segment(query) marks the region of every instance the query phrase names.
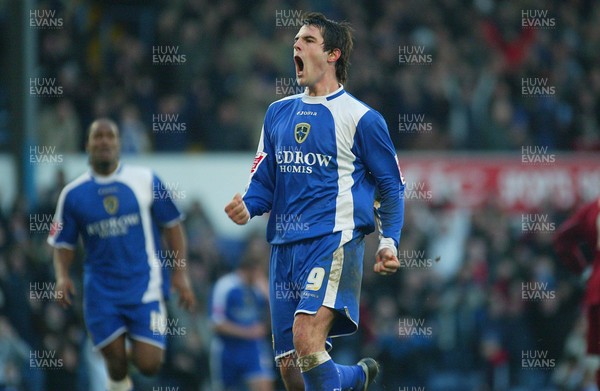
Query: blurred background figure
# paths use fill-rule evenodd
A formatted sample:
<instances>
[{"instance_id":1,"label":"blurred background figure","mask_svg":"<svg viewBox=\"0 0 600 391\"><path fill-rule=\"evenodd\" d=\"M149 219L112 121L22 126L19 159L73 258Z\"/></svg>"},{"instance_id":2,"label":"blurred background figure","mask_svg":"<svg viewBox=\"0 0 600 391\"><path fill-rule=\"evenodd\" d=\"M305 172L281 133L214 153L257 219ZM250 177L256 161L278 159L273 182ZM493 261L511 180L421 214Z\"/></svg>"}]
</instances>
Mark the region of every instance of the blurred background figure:
<instances>
[{"instance_id":1,"label":"blurred background figure","mask_svg":"<svg viewBox=\"0 0 600 391\"><path fill-rule=\"evenodd\" d=\"M587 278L585 298L584 302L587 321L587 353L597 357L600 353L600 243L599 239L600 229L600 197L583 206L560 226L553 238L554 248L559 258L570 270L579 275L587 274L583 278ZM600 369L596 368L596 384L600 389Z\"/></svg>"},{"instance_id":2,"label":"blurred background figure","mask_svg":"<svg viewBox=\"0 0 600 391\"><path fill-rule=\"evenodd\" d=\"M251 391L270 391L274 389L273 357L267 339L270 329L268 325L268 283L265 275L267 258L259 243L255 241L250 243L236 270L219 278L215 284L212 300L211 317L215 334L211 347L211 369L214 391L229 391L244 390L246 385Z\"/></svg>"}]
</instances>

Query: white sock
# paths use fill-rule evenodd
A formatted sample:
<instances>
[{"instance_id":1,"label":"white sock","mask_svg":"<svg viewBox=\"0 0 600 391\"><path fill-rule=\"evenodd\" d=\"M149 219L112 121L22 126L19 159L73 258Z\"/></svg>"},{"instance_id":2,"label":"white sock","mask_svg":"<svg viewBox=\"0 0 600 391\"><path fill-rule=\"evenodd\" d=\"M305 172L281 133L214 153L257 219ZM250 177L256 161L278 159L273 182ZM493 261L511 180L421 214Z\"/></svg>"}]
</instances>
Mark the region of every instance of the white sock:
<instances>
[{"instance_id":1,"label":"white sock","mask_svg":"<svg viewBox=\"0 0 600 391\"><path fill-rule=\"evenodd\" d=\"M117 381L114 380L109 378L108 383L108 391L130 391L132 388L132 384L131 379L127 375L123 380Z\"/></svg>"},{"instance_id":2,"label":"white sock","mask_svg":"<svg viewBox=\"0 0 600 391\"><path fill-rule=\"evenodd\" d=\"M297 359L297 364L300 368L302 373L306 372L314 368L331 359L330 355L325 351L320 351L322 352L317 352L301 357Z\"/></svg>"}]
</instances>

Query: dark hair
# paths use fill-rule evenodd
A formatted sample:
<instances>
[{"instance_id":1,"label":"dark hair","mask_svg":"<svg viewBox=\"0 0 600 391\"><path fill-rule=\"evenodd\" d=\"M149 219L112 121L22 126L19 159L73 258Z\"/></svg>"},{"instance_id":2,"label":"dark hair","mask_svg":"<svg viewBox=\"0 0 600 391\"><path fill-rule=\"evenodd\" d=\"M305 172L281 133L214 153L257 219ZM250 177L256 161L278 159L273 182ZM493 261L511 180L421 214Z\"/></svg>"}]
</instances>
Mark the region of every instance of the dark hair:
<instances>
[{"instance_id":1,"label":"dark hair","mask_svg":"<svg viewBox=\"0 0 600 391\"><path fill-rule=\"evenodd\" d=\"M100 124L105 124L109 126L115 130L117 137L119 137L119 128L115 121L111 120L111 119L106 117L102 117L95 120L89 125L87 132L86 143L89 138L93 130Z\"/></svg>"},{"instance_id":2,"label":"dark hair","mask_svg":"<svg viewBox=\"0 0 600 391\"><path fill-rule=\"evenodd\" d=\"M321 33L324 39L324 51L331 51L337 48L342 52L335 65L336 71L336 78L341 83L345 83L348 76L348 71L350 63L349 60L353 47L352 29L349 23L345 22L337 22L326 18L323 14L316 12L313 12L303 15L303 24L317 27Z\"/></svg>"}]
</instances>

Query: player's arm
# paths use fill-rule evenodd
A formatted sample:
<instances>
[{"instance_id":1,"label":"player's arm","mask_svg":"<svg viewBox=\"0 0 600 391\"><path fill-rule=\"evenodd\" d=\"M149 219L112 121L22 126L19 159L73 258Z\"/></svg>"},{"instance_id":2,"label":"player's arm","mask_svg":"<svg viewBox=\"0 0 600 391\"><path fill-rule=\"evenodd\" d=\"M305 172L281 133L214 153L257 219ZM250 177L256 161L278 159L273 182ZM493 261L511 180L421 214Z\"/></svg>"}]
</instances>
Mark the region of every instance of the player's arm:
<instances>
[{"instance_id":1,"label":"player's arm","mask_svg":"<svg viewBox=\"0 0 600 391\"><path fill-rule=\"evenodd\" d=\"M178 262L174 262L174 266L171 275L171 286L178 292L180 305L189 310L193 310L196 302L189 277L187 271L187 244L185 232L182 223L183 216L173 201L172 197L169 193L158 196L151 190L153 199L151 211L154 220L158 225L162 227L162 233L168 249L172 251L176 256ZM166 188L158 176L153 174L151 189L162 189Z\"/></svg>"},{"instance_id":2,"label":"player's arm","mask_svg":"<svg viewBox=\"0 0 600 391\"><path fill-rule=\"evenodd\" d=\"M394 273L400 266L397 256L397 250L399 243L404 213L404 186L394 146L391 141L385 121L378 113L371 111L364 115L357 127L357 142L361 158L376 181L380 199L380 206L378 210L379 245L376 256L376 262L374 266L374 271L380 274Z\"/></svg>"},{"instance_id":3,"label":"player's arm","mask_svg":"<svg viewBox=\"0 0 600 391\"><path fill-rule=\"evenodd\" d=\"M57 299L60 305L66 308L68 306L72 304L72 296L76 294L76 291L73 282L70 277L69 270L75 258L75 250L68 248L55 248L53 252L53 264L55 273L56 283L55 290Z\"/></svg>"},{"instance_id":4,"label":"player's arm","mask_svg":"<svg viewBox=\"0 0 600 391\"><path fill-rule=\"evenodd\" d=\"M553 245L556 253L563 263L573 272L579 274L583 273L588 263L580 245L581 240L585 237L584 232L585 228L583 223L586 215L591 212L593 203L585 206L579 210L565 222L559 226L552 239Z\"/></svg>"},{"instance_id":5,"label":"player's arm","mask_svg":"<svg viewBox=\"0 0 600 391\"><path fill-rule=\"evenodd\" d=\"M243 196L238 193L234 197L225 207L225 212L232 221L239 225L244 225L254 216L261 215L271 210L275 185L275 173L276 167L275 152L269 137L267 123L270 116L270 111L268 111L261 133L257 150L252 167L250 171L250 176L246 191Z\"/></svg>"},{"instance_id":6,"label":"player's arm","mask_svg":"<svg viewBox=\"0 0 600 391\"><path fill-rule=\"evenodd\" d=\"M163 233L167 246L176 255L179 262L175 262L171 274L171 286L178 292L179 298L179 305L189 310L193 310L196 304L196 300L193 291L191 282L188 273L186 260L188 259L187 250L187 243L184 228L180 221L163 229Z\"/></svg>"},{"instance_id":7,"label":"player's arm","mask_svg":"<svg viewBox=\"0 0 600 391\"><path fill-rule=\"evenodd\" d=\"M66 307L72 304L72 297L76 292L72 279L70 277L70 268L75 258L75 250L79 234L77 226L77 222L74 211L76 203L69 196L69 192L64 188L59 197L56 210L47 243L53 247L53 261L56 283L55 289L57 298L61 306Z\"/></svg>"}]
</instances>

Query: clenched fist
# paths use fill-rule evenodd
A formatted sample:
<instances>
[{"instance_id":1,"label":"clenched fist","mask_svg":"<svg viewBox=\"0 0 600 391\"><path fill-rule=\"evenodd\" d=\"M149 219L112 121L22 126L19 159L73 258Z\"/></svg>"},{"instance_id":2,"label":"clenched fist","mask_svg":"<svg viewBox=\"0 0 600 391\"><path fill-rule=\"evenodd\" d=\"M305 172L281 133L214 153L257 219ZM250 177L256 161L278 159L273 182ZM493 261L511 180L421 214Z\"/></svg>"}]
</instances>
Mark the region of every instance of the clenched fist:
<instances>
[{"instance_id":1,"label":"clenched fist","mask_svg":"<svg viewBox=\"0 0 600 391\"><path fill-rule=\"evenodd\" d=\"M234 222L239 225L243 225L247 223L250 219L250 214L240 194L238 192L231 201L225 206L225 211L230 219Z\"/></svg>"},{"instance_id":2,"label":"clenched fist","mask_svg":"<svg viewBox=\"0 0 600 391\"><path fill-rule=\"evenodd\" d=\"M394 254L389 248L383 248L379 250L376 256L376 262L374 265L374 271L381 275L387 275L391 273L395 273L400 266L398 259Z\"/></svg>"}]
</instances>

